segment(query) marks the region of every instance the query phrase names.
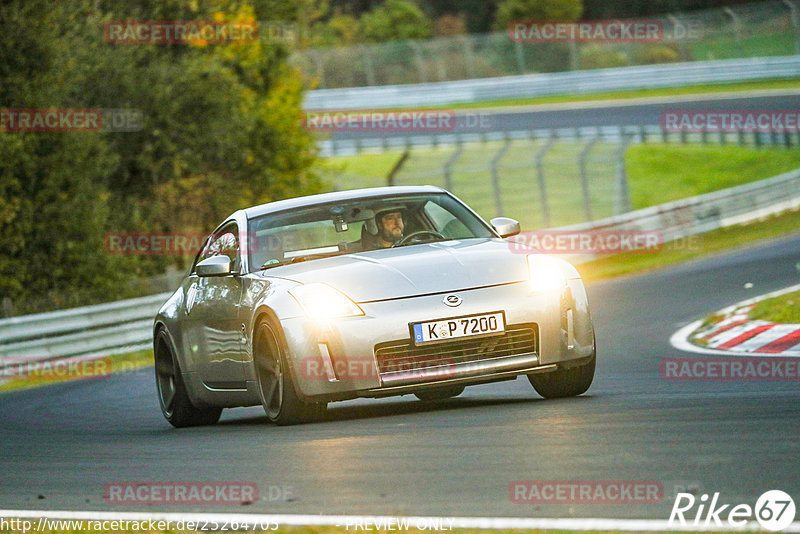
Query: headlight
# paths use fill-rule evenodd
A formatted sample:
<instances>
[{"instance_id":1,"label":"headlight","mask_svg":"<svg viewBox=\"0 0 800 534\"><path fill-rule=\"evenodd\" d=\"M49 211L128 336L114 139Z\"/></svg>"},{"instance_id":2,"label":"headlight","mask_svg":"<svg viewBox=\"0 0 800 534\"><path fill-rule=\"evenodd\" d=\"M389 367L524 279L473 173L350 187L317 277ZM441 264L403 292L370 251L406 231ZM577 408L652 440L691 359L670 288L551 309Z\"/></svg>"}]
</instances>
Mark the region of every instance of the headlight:
<instances>
[{"instance_id":1,"label":"headlight","mask_svg":"<svg viewBox=\"0 0 800 534\"><path fill-rule=\"evenodd\" d=\"M308 317L315 319L330 319L334 318L364 315L364 311L343 293L323 283L313 283L293 288L289 292L299 303Z\"/></svg>"},{"instance_id":2,"label":"headlight","mask_svg":"<svg viewBox=\"0 0 800 534\"><path fill-rule=\"evenodd\" d=\"M531 288L536 291L561 290L566 284L566 280L560 266L550 258L541 254L527 255Z\"/></svg>"}]
</instances>

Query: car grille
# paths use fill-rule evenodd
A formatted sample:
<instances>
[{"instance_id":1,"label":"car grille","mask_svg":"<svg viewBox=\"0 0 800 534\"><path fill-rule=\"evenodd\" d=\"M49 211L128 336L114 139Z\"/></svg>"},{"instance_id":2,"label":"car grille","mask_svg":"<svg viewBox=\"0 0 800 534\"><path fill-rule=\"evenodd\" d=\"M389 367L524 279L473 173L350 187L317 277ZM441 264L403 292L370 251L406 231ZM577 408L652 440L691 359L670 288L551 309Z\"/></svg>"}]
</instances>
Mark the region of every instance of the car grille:
<instances>
[{"instance_id":1,"label":"car grille","mask_svg":"<svg viewBox=\"0 0 800 534\"><path fill-rule=\"evenodd\" d=\"M535 323L507 326L504 334L495 336L461 339L429 345L415 346L407 341L399 341L387 342L376 345L374 349L379 371L382 375L387 374L422 370L442 366L474 362L538 352L538 329Z\"/></svg>"}]
</instances>

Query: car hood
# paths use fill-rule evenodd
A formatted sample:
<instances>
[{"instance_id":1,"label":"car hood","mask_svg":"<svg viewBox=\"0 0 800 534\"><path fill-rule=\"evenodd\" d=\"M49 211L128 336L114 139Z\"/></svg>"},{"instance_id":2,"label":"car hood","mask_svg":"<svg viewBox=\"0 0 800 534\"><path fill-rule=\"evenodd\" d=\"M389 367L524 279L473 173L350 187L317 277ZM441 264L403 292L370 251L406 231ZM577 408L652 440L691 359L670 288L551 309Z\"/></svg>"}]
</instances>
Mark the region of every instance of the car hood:
<instances>
[{"instance_id":1,"label":"car hood","mask_svg":"<svg viewBox=\"0 0 800 534\"><path fill-rule=\"evenodd\" d=\"M512 252L506 240L494 239L481 239L457 240L415 245L350 254L278 267L264 271L263 275L269 277L274 276L302 283L324 282L342 291L356 302L365 302L444 292L523 281L528 279L526 255Z\"/></svg>"}]
</instances>

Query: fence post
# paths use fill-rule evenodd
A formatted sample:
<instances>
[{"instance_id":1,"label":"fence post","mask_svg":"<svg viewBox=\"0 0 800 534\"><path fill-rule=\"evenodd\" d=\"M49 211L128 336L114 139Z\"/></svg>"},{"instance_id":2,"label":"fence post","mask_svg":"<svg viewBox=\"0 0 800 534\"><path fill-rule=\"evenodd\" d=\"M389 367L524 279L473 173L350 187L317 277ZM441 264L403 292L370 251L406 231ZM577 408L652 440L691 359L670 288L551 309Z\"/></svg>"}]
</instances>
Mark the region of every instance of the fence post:
<instances>
[{"instance_id":1,"label":"fence post","mask_svg":"<svg viewBox=\"0 0 800 534\"><path fill-rule=\"evenodd\" d=\"M628 182L626 173L625 162L625 156L627 148L630 143L631 139L625 136L624 132L620 132L622 141L617 156L617 176L615 202L614 214L617 215L631 211L631 205Z\"/></svg>"},{"instance_id":2,"label":"fence post","mask_svg":"<svg viewBox=\"0 0 800 534\"><path fill-rule=\"evenodd\" d=\"M790 17L793 29L794 42L795 46L795 53L800 55L800 14L798 8L796 4L789 0L782 0L783 3L789 8L790 12Z\"/></svg>"},{"instance_id":3,"label":"fence post","mask_svg":"<svg viewBox=\"0 0 800 534\"><path fill-rule=\"evenodd\" d=\"M545 179L543 164L543 158L553 145L555 138L552 131L551 136L543 147L536 153L535 160L535 164L537 171L537 177L544 224L544 228L549 228L551 224Z\"/></svg>"},{"instance_id":4,"label":"fence post","mask_svg":"<svg viewBox=\"0 0 800 534\"><path fill-rule=\"evenodd\" d=\"M364 61L365 69L367 80L368 86L375 86L376 84L374 69L371 58L369 54L369 47L361 45L360 47Z\"/></svg>"},{"instance_id":5,"label":"fence post","mask_svg":"<svg viewBox=\"0 0 800 534\"><path fill-rule=\"evenodd\" d=\"M457 147L455 151L450 157L446 163L443 169L445 189L453 193L452 184L452 167L463 152L463 145L458 141Z\"/></svg>"},{"instance_id":6,"label":"fence post","mask_svg":"<svg viewBox=\"0 0 800 534\"><path fill-rule=\"evenodd\" d=\"M569 57L569 67L571 71L580 70L580 51L578 47L577 43L572 41L568 43Z\"/></svg>"},{"instance_id":7,"label":"fence post","mask_svg":"<svg viewBox=\"0 0 800 534\"><path fill-rule=\"evenodd\" d=\"M519 71L519 74L525 74L525 64L522 46L521 42L518 41L514 41L515 53Z\"/></svg>"},{"instance_id":8,"label":"fence post","mask_svg":"<svg viewBox=\"0 0 800 534\"><path fill-rule=\"evenodd\" d=\"M323 63L320 56L321 52L318 50L313 50L313 49L308 52L312 56L316 67L317 73L319 80L319 88L326 88L325 79L325 71Z\"/></svg>"},{"instance_id":9,"label":"fence post","mask_svg":"<svg viewBox=\"0 0 800 534\"><path fill-rule=\"evenodd\" d=\"M506 139L504 145L500 148L492 159L490 166L492 178L492 182L497 216L503 216L502 195L500 187L500 180L498 170L499 162L508 150L511 143L511 139Z\"/></svg>"},{"instance_id":10,"label":"fence post","mask_svg":"<svg viewBox=\"0 0 800 534\"><path fill-rule=\"evenodd\" d=\"M418 42L410 39L409 43L414 50L415 57L418 69L419 77L419 83L425 83L426 79L423 59L420 47Z\"/></svg>"},{"instance_id":11,"label":"fence post","mask_svg":"<svg viewBox=\"0 0 800 534\"><path fill-rule=\"evenodd\" d=\"M472 42L470 37L466 36L462 38L464 48L466 69L470 79L476 78L474 68L474 59L472 50L471 45Z\"/></svg>"},{"instance_id":12,"label":"fence post","mask_svg":"<svg viewBox=\"0 0 800 534\"><path fill-rule=\"evenodd\" d=\"M742 40L742 31L741 20L732 9L728 7L724 7L723 12L727 15L731 17L733 23L734 29L735 40L738 45Z\"/></svg>"},{"instance_id":13,"label":"fence post","mask_svg":"<svg viewBox=\"0 0 800 534\"><path fill-rule=\"evenodd\" d=\"M589 153L599 139L596 137L589 141L579 155L579 166L583 198L585 215L587 221L592 221L593 217L588 179L587 165L586 165Z\"/></svg>"},{"instance_id":14,"label":"fence post","mask_svg":"<svg viewBox=\"0 0 800 534\"><path fill-rule=\"evenodd\" d=\"M677 28L678 27L684 27L683 23L673 14L668 14L667 17L673 25L673 36ZM678 43L679 56L684 62L688 57L685 47L683 39L677 39Z\"/></svg>"},{"instance_id":15,"label":"fence post","mask_svg":"<svg viewBox=\"0 0 800 534\"><path fill-rule=\"evenodd\" d=\"M394 186L395 177L410 156L410 149L406 147L406 149L390 171L387 177L387 186Z\"/></svg>"}]
</instances>

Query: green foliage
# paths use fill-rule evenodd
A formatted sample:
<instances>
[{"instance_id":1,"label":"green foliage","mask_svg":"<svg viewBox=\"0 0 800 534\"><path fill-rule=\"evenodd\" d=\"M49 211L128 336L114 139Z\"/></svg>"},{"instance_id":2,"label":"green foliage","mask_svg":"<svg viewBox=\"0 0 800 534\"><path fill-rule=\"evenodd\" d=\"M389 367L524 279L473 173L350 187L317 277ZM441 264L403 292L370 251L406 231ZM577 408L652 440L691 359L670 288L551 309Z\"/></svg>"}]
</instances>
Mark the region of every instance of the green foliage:
<instances>
[{"instance_id":1,"label":"green foliage","mask_svg":"<svg viewBox=\"0 0 800 534\"><path fill-rule=\"evenodd\" d=\"M172 262L184 267L189 258L170 256L121 256L105 253L104 235L116 232L201 232L210 230L231 211L254 204L320 191L322 186L313 169L317 150L312 136L300 124L303 78L286 64L287 45L262 38L257 42L179 45L113 45L103 41L103 23L112 20L266 20L272 15L297 16L297 5L288 0L216 1L203 4L181 0L171 0L146 9L139 1L103 2L71 0L55 5L44 0L17 0L0 5L0 108L123 108L139 110L145 119L142 130L134 132L93 132L29 133L0 132L0 300L11 298L17 314L137 295L132 279L162 272Z\"/></svg>"},{"instance_id":2,"label":"green foliage","mask_svg":"<svg viewBox=\"0 0 800 534\"><path fill-rule=\"evenodd\" d=\"M429 37L432 33L431 22L416 4L403 0L388 0L383 4L363 15L359 21L361 34L363 42L380 42L394 40L420 39Z\"/></svg>"},{"instance_id":3,"label":"green foliage","mask_svg":"<svg viewBox=\"0 0 800 534\"><path fill-rule=\"evenodd\" d=\"M515 20L576 20L580 18L583 12L583 0L503 0L498 6L495 18L495 29L502 31L506 30L511 22Z\"/></svg>"}]
</instances>

